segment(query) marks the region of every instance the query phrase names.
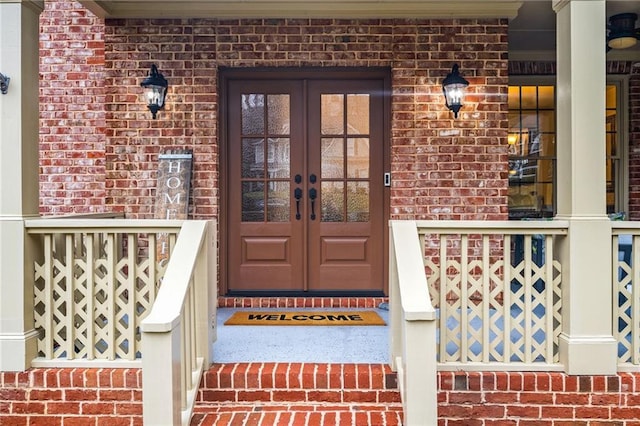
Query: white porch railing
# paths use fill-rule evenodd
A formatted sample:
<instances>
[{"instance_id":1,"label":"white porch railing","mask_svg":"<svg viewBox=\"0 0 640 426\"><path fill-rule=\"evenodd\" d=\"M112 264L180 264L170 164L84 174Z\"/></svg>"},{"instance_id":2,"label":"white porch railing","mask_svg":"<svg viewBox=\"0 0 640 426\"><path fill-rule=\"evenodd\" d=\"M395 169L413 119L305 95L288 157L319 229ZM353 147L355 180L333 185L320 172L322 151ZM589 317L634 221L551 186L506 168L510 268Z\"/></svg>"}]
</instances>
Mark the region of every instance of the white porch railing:
<instances>
[{"instance_id":1,"label":"white porch railing","mask_svg":"<svg viewBox=\"0 0 640 426\"><path fill-rule=\"evenodd\" d=\"M390 221L390 339L392 368L397 371L406 425L437 424L436 368L443 370L562 370L558 354L558 339L562 328L561 305L561 266L554 253L554 240L567 234L568 224L564 221L537 221L525 222L499 221Z\"/></svg>"},{"instance_id":2,"label":"white porch railing","mask_svg":"<svg viewBox=\"0 0 640 426\"><path fill-rule=\"evenodd\" d=\"M436 336L436 312L431 303L424 271L420 242L415 221L392 221L390 225L390 276L389 280L390 296L390 348L392 369L397 372L404 413L404 424L409 425L437 425Z\"/></svg>"},{"instance_id":3,"label":"white porch railing","mask_svg":"<svg viewBox=\"0 0 640 426\"><path fill-rule=\"evenodd\" d=\"M151 312L142 322L143 366L143 409L144 423L150 425L172 424L185 426L189 424L203 370L208 367L212 358L212 346L215 339L215 313L217 300L216 287L210 285L215 282L217 273L215 252L216 248L215 229L205 221L185 222L179 235L158 296Z\"/></svg>"},{"instance_id":4,"label":"white porch railing","mask_svg":"<svg viewBox=\"0 0 640 426\"><path fill-rule=\"evenodd\" d=\"M640 222L612 221L612 249L613 317L613 335L618 343L618 371L639 371L640 365Z\"/></svg>"},{"instance_id":5,"label":"white porch railing","mask_svg":"<svg viewBox=\"0 0 640 426\"><path fill-rule=\"evenodd\" d=\"M215 333L216 285L215 222L197 221L133 220L114 220L57 218L26 221L26 228L34 247L41 247L35 261L34 305L35 325L40 332L38 343L39 357L32 361L33 367L143 367L143 404L145 424L188 424L202 370L209 365Z\"/></svg>"},{"instance_id":6,"label":"white porch railing","mask_svg":"<svg viewBox=\"0 0 640 426\"><path fill-rule=\"evenodd\" d=\"M561 266L554 252L554 239L566 235L568 224L562 221L479 221L475 222L453 221L423 221L417 223L424 253L424 262L432 301L439 311L439 324L438 358L440 369L461 369L560 370L558 351L558 338L562 329Z\"/></svg>"},{"instance_id":7,"label":"white porch railing","mask_svg":"<svg viewBox=\"0 0 640 426\"><path fill-rule=\"evenodd\" d=\"M34 296L35 327L41 332L38 341L39 358L32 362L33 367L58 367L67 361L79 366L85 361L97 368L99 361L107 361L109 366L128 365L140 358L140 321L149 313L167 265L167 260L159 257L156 248L159 241L167 239L167 254L171 252L182 221L95 219L64 219L32 219L26 222L27 232L34 237L34 244L42 244L41 255L36 256Z\"/></svg>"}]
</instances>

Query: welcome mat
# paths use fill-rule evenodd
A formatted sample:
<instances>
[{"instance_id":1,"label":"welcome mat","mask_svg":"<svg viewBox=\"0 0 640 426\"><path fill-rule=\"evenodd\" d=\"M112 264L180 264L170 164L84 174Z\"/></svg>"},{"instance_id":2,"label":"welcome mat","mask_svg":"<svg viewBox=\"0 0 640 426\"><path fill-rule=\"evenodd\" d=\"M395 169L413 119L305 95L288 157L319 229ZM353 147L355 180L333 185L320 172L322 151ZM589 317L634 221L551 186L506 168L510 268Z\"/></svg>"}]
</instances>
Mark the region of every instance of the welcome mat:
<instances>
[{"instance_id":1,"label":"welcome mat","mask_svg":"<svg viewBox=\"0 0 640 426\"><path fill-rule=\"evenodd\" d=\"M223 324L228 325L262 325L285 326L311 326L315 325L328 326L378 326L386 324L382 318L374 311L333 311L329 312L323 311L289 312L290 311L237 311Z\"/></svg>"}]
</instances>

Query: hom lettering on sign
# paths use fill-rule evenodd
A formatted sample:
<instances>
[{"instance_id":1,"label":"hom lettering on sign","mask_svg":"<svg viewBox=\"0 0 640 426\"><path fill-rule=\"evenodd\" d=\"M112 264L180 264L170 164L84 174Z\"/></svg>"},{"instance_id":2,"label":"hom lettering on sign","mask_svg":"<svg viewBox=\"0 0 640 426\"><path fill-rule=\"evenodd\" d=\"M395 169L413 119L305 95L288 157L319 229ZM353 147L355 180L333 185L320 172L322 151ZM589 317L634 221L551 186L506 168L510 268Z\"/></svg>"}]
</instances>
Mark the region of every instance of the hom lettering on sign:
<instances>
[{"instance_id":1,"label":"hom lettering on sign","mask_svg":"<svg viewBox=\"0 0 640 426\"><path fill-rule=\"evenodd\" d=\"M172 220L174 219L183 220L188 218L189 200L190 187L192 171L193 155L192 151L187 150L183 151L163 153L158 156L158 164L157 183L154 218ZM157 253L159 260L167 259L169 254L168 236L165 234L158 237L157 248Z\"/></svg>"}]
</instances>

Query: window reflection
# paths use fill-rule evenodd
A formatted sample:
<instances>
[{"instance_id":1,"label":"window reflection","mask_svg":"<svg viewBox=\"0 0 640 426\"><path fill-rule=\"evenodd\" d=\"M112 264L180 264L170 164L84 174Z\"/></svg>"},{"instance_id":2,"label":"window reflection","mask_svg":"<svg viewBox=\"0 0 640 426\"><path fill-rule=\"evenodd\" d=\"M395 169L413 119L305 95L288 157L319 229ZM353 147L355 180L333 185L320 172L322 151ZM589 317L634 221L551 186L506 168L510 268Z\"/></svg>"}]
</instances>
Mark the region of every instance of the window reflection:
<instances>
[{"instance_id":1,"label":"window reflection","mask_svg":"<svg viewBox=\"0 0 640 426\"><path fill-rule=\"evenodd\" d=\"M553 216L556 210L555 196L556 172L556 130L555 89L553 85L511 85L508 90L509 122L508 142L509 186L508 195L509 215L510 219L544 217ZM621 158L617 125L617 101L618 91L616 85L608 85L606 89L606 140L607 214L616 212L621 204L620 193L618 189Z\"/></svg>"}]
</instances>

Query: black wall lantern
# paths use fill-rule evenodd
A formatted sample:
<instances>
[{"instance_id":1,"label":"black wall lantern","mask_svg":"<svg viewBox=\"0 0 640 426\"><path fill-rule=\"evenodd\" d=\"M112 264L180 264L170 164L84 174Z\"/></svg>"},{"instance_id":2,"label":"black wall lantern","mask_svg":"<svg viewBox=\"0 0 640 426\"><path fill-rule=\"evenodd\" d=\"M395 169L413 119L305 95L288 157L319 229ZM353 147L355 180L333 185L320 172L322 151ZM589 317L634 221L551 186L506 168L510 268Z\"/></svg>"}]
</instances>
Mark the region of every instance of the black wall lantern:
<instances>
[{"instance_id":1,"label":"black wall lantern","mask_svg":"<svg viewBox=\"0 0 640 426\"><path fill-rule=\"evenodd\" d=\"M449 73L443 81L442 86L445 98L446 105L454 114L454 118L458 118L458 113L462 106L464 101L465 92L469 82L460 75L458 64L454 64L451 73Z\"/></svg>"},{"instance_id":2,"label":"black wall lantern","mask_svg":"<svg viewBox=\"0 0 640 426\"><path fill-rule=\"evenodd\" d=\"M146 100L148 109L151 111L153 119L156 119L157 112L164 107L164 105L168 83L162 74L158 72L158 70L155 64L153 64L149 75L142 81L141 85L144 91L144 95Z\"/></svg>"}]
</instances>

